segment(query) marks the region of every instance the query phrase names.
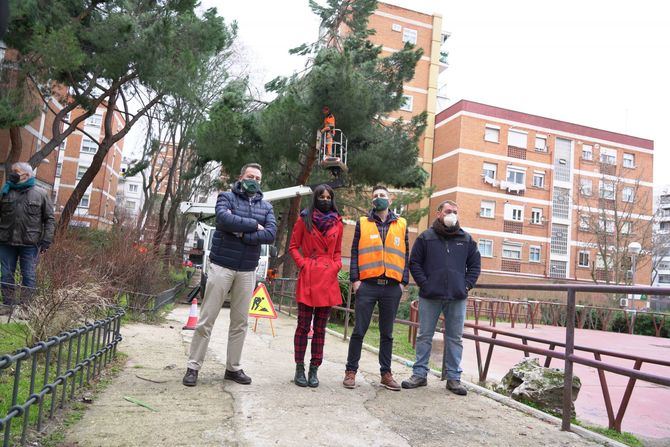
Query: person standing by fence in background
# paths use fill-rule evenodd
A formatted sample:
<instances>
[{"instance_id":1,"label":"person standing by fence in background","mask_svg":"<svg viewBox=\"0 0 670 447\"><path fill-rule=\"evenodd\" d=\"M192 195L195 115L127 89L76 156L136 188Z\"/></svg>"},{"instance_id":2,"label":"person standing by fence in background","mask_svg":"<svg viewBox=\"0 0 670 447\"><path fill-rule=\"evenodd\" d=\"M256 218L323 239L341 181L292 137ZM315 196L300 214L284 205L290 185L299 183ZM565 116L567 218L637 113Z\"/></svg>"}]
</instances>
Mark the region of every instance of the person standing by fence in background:
<instances>
[{"instance_id":1,"label":"person standing by fence in background","mask_svg":"<svg viewBox=\"0 0 670 447\"><path fill-rule=\"evenodd\" d=\"M23 288L28 292L20 297L25 300L36 286L36 271L39 253L48 249L54 239L55 223L53 204L48 192L36 185L35 172L29 163L21 162L14 164L0 193L0 257L3 304L0 313L11 313L11 306L18 304L15 292L15 273L18 262L20 268Z\"/></svg>"}]
</instances>

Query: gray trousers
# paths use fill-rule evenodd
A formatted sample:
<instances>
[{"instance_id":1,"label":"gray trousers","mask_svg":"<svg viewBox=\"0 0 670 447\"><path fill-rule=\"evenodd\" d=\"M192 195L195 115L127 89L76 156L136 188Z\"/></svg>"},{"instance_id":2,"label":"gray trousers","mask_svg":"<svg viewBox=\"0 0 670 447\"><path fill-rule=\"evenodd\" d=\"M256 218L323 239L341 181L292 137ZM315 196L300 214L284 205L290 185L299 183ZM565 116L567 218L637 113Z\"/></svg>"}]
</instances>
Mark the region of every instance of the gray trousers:
<instances>
[{"instance_id":1,"label":"gray trousers","mask_svg":"<svg viewBox=\"0 0 670 447\"><path fill-rule=\"evenodd\" d=\"M192 339L187 367L196 370L200 370L204 361L210 338L212 329L227 295L230 294L230 320L227 346L226 369L230 371L237 371L241 369L241 358L243 346L248 326L248 314L250 301L254 290L256 277L255 272L239 272L210 263L205 293L204 301L201 307L201 314Z\"/></svg>"}]
</instances>

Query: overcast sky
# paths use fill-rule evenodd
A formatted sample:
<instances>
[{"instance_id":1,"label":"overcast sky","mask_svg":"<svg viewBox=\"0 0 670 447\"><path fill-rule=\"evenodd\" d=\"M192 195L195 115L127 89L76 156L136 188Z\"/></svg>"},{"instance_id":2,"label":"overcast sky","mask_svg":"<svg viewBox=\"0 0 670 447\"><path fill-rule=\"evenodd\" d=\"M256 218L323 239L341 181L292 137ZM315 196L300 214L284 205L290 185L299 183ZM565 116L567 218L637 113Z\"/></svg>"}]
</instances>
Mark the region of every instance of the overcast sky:
<instances>
[{"instance_id":1,"label":"overcast sky","mask_svg":"<svg viewBox=\"0 0 670 447\"><path fill-rule=\"evenodd\" d=\"M670 104L670 18L665 2L648 0L632 1L576 0L546 1L517 0L506 2L490 0L447 1L425 0L389 0L390 3L429 13L440 13L443 18L443 29L452 34L447 44L449 67L445 74L449 104L466 99L655 140L654 179L656 184L670 184L668 172L670 165L670 115L667 111ZM202 0L203 7L215 6L226 20L237 20L239 27L239 39L254 82L259 86L278 75L285 75L302 68L304 62L298 57L288 55L288 49L315 39L319 22L309 9L307 0Z\"/></svg>"}]
</instances>

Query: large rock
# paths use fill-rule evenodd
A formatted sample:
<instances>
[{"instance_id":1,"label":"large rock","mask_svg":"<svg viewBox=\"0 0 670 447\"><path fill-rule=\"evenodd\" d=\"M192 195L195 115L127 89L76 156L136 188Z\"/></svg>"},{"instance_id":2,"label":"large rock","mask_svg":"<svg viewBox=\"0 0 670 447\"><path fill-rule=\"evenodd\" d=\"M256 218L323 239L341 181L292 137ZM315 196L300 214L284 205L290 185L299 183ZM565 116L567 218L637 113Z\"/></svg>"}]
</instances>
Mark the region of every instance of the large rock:
<instances>
[{"instance_id":1,"label":"large rock","mask_svg":"<svg viewBox=\"0 0 670 447\"><path fill-rule=\"evenodd\" d=\"M562 409L564 382L564 370L556 368L546 368L541 366L538 358L525 358L515 365L503 378L496 390L521 402L528 403L541 409L557 415L562 415ZM581 385L581 380L573 374L572 387L572 403L571 414L575 416L574 402L577 398Z\"/></svg>"}]
</instances>

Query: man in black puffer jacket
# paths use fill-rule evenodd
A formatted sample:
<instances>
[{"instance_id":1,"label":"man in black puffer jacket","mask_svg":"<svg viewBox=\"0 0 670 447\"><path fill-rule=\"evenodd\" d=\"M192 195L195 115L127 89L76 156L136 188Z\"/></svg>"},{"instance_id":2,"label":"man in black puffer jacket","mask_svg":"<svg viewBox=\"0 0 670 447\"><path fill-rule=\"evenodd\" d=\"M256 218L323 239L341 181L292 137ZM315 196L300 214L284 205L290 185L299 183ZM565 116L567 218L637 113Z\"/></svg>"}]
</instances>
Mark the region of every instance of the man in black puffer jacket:
<instances>
[{"instance_id":1,"label":"man in black puffer jacket","mask_svg":"<svg viewBox=\"0 0 670 447\"><path fill-rule=\"evenodd\" d=\"M413 375L402 383L402 388L411 389L426 385L433 337L440 313L444 313L446 333L445 359L446 363L447 389L458 395L466 395L467 391L461 383L462 336L465 317L468 292L475 284L481 272L481 260L477 245L470 235L458 225L458 208L455 202L445 201L438 206L437 217L431 228L425 231L417 238L410 256L410 271L420 289L419 294L419 318L420 326L416 344L416 361L413 367Z\"/></svg>"},{"instance_id":2,"label":"man in black puffer jacket","mask_svg":"<svg viewBox=\"0 0 670 447\"><path fill-rule=\"evenodd\" d=\"M241 355L248 325L248 315L249 305L255 285L255 272L260 257L261 245L273 243L276 235L276 222L271 204L263 200L263 195L260 189L261 175L261 166L253 163L243 166L239 179L230 191L219 193L215 210L216 214L216 228L213 238L204 300L201 311L201 315L192 340L186 374L183 379L183 385L194 387L207 350L212 328L227 295L230 294L230 325L228 337L225 379L229 379L241 384L250 384L251 380L241 368Z\"/></svg>"}]
</instances>

